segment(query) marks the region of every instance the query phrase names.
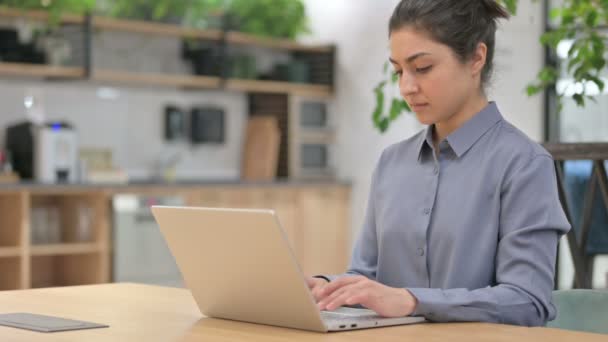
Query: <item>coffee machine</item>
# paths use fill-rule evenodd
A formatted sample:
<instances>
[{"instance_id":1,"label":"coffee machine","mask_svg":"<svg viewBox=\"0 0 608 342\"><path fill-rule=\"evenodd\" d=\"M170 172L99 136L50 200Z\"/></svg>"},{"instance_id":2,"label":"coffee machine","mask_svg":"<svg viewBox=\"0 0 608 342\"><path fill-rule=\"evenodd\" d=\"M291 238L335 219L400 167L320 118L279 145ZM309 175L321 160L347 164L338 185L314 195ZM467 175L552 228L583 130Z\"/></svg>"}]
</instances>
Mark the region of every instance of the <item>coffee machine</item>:
<instances>
[{"instance_id":1,"label":"coffee machine","mask_svg":"<svg viewBox=\"0 0 608 342\"><path fill-rule=\"evenodd\" d=\"M78 171L79 167L78 156L78 145L76 132L71 125L65 122L54 122L37 125L30 122L25 122L8 127L6 137L6 148L10 150L15 171L25 180L33 180L44 183L74 183L78 181Z\"/></svg>"}]
</instances>

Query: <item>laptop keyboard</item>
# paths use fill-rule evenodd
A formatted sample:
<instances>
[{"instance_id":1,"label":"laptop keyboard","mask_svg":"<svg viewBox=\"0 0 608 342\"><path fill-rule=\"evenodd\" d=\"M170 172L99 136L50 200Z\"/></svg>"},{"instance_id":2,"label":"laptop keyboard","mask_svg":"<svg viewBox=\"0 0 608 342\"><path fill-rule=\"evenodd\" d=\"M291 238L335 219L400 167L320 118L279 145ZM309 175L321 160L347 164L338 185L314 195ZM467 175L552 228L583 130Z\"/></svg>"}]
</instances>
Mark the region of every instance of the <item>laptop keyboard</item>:
<instances>
[{"instance_id":1,"label":"laptop keyboard","mask_svg":"<svg viewBox=\"0 0 608 342\"><path fill-rule=\"evenodd\" d=\"M343 307L333 311L321 311L321 316L324 321L329 322L339 322L346 321L355 323L360 322L375 321L382 318L378 314L371 310L363 309L359 309L347 308Z\"/></svg>"}]
</instances>

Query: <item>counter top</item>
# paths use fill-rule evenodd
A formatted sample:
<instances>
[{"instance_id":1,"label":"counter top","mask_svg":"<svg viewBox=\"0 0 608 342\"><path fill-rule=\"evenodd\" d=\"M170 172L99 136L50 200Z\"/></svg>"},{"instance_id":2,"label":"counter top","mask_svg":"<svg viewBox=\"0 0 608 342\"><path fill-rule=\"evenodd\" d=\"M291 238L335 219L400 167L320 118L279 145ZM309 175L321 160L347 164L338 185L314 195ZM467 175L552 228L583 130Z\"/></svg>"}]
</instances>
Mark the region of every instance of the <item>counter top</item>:
<instances>
[{"instance_id":1,"label":"counter top","mask_svg":"<svg viewBox=\"0 0 608 342\"><path fill-rule=\"evenodd\" d=\"M236 180L206 180L202 181L185 181L169 182L137 181L125 184L95 184L91 183L71 184L49 184L30 182L25 182L10 184L0 184L0 192L9 192L26 191L47 193L79 192L100 191L110 193L120 193L132 191L161 191L165 190L188 191L194 188L225 187L242 187L246 188L263 187L328 187L350 187L351 183L346 181L328 180L313 180L309 181L299 180L282 180L267 182L251 182Z\"/></svg>"}]
</instances>

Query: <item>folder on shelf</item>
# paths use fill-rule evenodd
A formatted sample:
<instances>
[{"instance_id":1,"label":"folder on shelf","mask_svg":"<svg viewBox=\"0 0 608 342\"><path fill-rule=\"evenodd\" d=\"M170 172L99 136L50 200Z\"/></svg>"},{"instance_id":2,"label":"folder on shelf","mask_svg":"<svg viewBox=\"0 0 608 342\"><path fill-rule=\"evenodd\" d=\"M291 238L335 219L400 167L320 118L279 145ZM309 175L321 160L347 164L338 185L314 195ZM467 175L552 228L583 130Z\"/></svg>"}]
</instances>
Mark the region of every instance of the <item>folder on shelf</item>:
<instances>
[{"instance_id":1,"label":"folder on shelf","mask_svg":"<svg viewBox=\"0 0 608 342\"><path fill-rule=\"evenodd\" d=\"M276 118L272 116L254 116L248 121L243 157L241 178L250 181L271 181L276 177L280 143L280 132Z\"/></svg>"}]
</instances>

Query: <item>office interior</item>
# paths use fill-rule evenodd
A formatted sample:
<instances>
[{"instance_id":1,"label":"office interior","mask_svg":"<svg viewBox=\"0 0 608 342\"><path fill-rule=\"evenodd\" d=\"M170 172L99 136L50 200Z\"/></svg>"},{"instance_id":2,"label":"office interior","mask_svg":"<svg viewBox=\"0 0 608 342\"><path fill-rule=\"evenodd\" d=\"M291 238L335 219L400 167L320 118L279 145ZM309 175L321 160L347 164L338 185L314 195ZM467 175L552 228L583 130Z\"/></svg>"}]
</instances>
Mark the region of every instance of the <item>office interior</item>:
<instances>
[{"instance_id":1,"label":"office interior","mask_svg":"<svg viewBox=\"0 0 608 342\"><path fill-rule=\"evenodd\" d=\"M290 38L259 36L254 33L226 30L221 11L211 10L197 29L183 27L187 15L161 18L126 18L105 13L56 17L43 9L20 9L0 4L0 266L0 291L124 282L184 288L180 273L149 208L155 205L275 209L301 269L308 274L339 274L346 269L353 244L363 223L372 172L383 149L424 129L412 113L404 112L382 133L371 118L376 104L374 86L391 76L382 69L389 56L387 22L398 0L302 0L309 31ZM517 15L499 26L494 71L488 94L508 120L538 143L608 143L608 120L605 88L582 109L566 91L560 115L554 113L556 98L542 94L526 96L525 88L550 60L539 38L545 30L552 1L520 1ZM608 215L599 184L586 236L587 246L579 246L586 272L585 286L578 286L567 235L561 239L558 256L556 290L577 288L608 289ZM570 215L577 228L585 218L585 205L594 162L587 159L561 162ZM557 63L566 63L569 40L562 41L557 52ZM566 89L570 78L564 72L555 88ZM398 96L397 86L388 86L387 95ZM270 20L260 11L253 20Z\"/></svg>"}]
</instances>

